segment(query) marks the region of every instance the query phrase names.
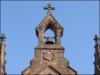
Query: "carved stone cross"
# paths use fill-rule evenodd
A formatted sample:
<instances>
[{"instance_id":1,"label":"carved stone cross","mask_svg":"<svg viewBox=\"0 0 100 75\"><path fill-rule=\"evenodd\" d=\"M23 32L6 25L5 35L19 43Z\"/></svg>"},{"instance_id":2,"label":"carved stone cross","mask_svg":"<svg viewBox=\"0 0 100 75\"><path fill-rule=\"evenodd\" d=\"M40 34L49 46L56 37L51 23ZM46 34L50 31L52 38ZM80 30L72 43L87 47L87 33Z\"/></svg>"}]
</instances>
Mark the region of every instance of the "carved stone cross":
<instances>
[{"instance_id":1,"label":"carved stone cross","mask_svg":"<svg viewBox=\"0 0 100 75\"><path fill-rule=\"evenodd\" d=\"M50 6L52 5L50 4L49 3L47 7L44 7L44 10L48 10L48 12L46 13L51 14L51 10L55 10L55 8Z\"/></svg>"}]
</instances>

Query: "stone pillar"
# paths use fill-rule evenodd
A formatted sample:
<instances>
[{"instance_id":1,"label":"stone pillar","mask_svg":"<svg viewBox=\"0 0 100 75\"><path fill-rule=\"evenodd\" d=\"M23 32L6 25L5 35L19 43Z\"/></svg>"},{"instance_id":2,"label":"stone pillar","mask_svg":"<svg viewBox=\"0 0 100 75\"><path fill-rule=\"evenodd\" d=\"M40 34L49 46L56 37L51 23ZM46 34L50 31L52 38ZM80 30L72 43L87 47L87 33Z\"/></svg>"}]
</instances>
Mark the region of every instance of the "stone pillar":
<instances>
[{"instance_id":1,"label":"stone pillar","mask_svg":"<svg viewBox=\"0 0 100 75\"><path fill-rule=\"evenodd\" d=\"M100 36L99 38L96 34L94 39L95 41L95 64L94 62L95 68L95 74L99 74L98 75L100 74Z\"/></svg>"},{"instance_id":2,"label":"stone pillar","mask_svg":"<svg viewBox=\"0 0 100 75\"><path fill-rule=\"evenodd\" d=\"M44 42L43 41L43 33L40 29L39 31L39 35L38 42L38 46L41 47L42 46Z\"/></svg>"},{"instance_id":3,"label":"stone pillar","mask_svg":"<svg viewBox=\"0 0 100 75\"><path fill-rule=\"evenodd\" d=\"M0 52L1 58L0 59L0 63L1 73L4 75L5 73L5 45L6 47L5 42L5 38L6 40L5 34L2 34L2 37L0 38L1 40L1 45L0 49L1 47Z\"/></svg>"},{"instance_id":4,"label":"stone pillar","mask_svg":"<svg viewBox=\"0 0 100 75\"><path fill-rule=\"evenodd\" d=\"M56 44L60 46L61 44L61 30L59 29L57 29L56 38Z\"/></svg>"}]
</instances>

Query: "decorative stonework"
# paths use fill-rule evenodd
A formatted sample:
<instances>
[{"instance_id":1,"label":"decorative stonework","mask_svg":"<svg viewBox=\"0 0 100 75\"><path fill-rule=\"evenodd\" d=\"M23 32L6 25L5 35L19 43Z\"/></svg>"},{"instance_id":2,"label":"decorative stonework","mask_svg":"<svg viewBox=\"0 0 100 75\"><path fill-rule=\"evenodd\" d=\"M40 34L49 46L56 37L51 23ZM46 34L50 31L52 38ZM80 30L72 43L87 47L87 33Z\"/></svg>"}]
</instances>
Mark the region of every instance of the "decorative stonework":
<instances>
[{"instance_id":1,"label":"decorative stonework","mask_svg":"<svg viewBox=\"0 0 100 75\"><path fill-rule=\"evenodd\" d=\"M46 60L51 61L55 59L55 57L54 53L50 50L48 51L44 51L43 54L43 58Z\"/></svg>"}]
</instances>

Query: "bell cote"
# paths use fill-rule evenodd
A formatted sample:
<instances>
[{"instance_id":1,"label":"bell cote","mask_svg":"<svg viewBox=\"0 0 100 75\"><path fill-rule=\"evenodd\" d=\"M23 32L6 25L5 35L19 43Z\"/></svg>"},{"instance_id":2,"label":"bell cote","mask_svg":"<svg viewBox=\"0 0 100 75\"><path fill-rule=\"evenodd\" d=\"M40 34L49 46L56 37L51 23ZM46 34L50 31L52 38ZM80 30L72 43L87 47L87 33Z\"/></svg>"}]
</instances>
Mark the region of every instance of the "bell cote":
<instances>
[{"instance_id":1,"label":"bell cote","mask_svg":"<svg viewBox=\"0 0 100 75\"><path fill-rule=\"evenodd\" d=\"M36 26L36 34L38 38L38 45L39 47L44 46L51 45L58 46L59 45L60 47L61 43L61 38L63 34L63 27L61 27L61 26L56 20L51 13L52 10L54 10L54 7L51 7L51 3L50 5L49 3L47 7L43 7L45 8L43 9L48 11L46 16L38 26L37 28ZM45 34L48 30L49 32L49 30L53 32L54 33L49 34L49 36L46 36ZM55 34L54 35L54 36L51 35Z\"/></svg>"}]
</instances>

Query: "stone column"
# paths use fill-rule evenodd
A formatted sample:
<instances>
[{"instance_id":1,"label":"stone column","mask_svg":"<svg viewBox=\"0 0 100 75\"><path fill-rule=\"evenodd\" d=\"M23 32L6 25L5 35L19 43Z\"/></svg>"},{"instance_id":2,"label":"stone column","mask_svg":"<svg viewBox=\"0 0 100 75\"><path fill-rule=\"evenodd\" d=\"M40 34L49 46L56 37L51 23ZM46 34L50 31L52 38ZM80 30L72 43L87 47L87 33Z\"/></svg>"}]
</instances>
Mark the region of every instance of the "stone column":
<instances>
[{"instance_id":1,"label":"stone column","mask_svg":"<svg viewBox=\"0 0 100 75\"><path fill-rule=\"evenodd\" d=\"M94 39L95 41L95 64L94 62L95 68L95 74L99 74L98 75L100 74L100 36L99 38L96 34Z\"/></svg>"},{"instance_id":2,"label":"stone column","mask_svg":"<svg viewBox=\"0 0 100 75\"><path fill-rule=\"evenodd\" d=\"M1 40L1 45L0 49L1 47L0 52L1 58L0 59L0 63L1 73L4 75L5 73L5 45L6 47L5 42L5 38L6 40L5 34L2 34L2 37L0 38Z\"/></svg>"},{"instance_id":3,"label":"stone column","mask_svg":"<svg viewBox=\"0 0 100 75\"><path fill-rule=\"evenodd\" d=\"M57 45L61 45L61 30L59 29L57 29L56 38L56 43Z\"/></svg>"}]
</instances>

